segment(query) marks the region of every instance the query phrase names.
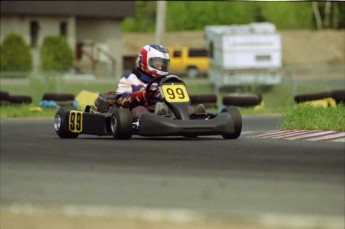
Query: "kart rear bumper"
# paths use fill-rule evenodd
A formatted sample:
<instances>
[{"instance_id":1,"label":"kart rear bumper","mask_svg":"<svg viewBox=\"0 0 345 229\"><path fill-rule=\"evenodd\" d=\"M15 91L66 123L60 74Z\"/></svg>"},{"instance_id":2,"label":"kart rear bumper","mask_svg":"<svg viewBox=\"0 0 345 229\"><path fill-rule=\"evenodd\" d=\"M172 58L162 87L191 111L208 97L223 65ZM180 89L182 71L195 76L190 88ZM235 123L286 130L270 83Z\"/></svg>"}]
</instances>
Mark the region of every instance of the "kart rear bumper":
<instances>
[{"instance_id":1,"label":"kart rear bumper","mask_svg":"<svg viewBox=\"0 0 345 229\"><path fill-rule=\"evenodd\" d=\"M189 135L193 136L204 135L216 135L231 134L235 132L233 121L229 113L222 113L218 114L215 118L207 120L202 119L180 120L176 120L160 116L154 114L148 113L149 114L144 114L141 118L140 130L139 130L138 134L144 136L182 136Z\"/></svg>"}]
</instances>

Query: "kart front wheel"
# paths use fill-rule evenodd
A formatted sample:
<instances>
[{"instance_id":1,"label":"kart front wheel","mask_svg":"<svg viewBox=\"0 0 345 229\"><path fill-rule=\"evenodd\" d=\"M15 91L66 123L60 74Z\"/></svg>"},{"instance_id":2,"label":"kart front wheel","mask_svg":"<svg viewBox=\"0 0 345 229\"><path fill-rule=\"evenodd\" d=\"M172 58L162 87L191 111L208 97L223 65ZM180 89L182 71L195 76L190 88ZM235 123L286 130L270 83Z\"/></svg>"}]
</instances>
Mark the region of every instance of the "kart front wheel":
<instances>
[{"instance_id":1,"label":"kart front wheel","mask_svg":"<svg viewBox=\"0 0 345 229\"><path fill-rule=\"evenodd\" d=\"M62 108L60 108L56 114L54 118L54 128L57 134L60 138L77 138L78 136L78 134L77 133L73 133L68 130L68 112L64 112L66 111Z\"/></svg>"},{"instance_id":2,"label":"kart front wheel","mask_svg":"<svg viewBox=\"0 0 345 229\"><path fill-rule=\"evenodd\" d=\"M228 139L236 139L240 136L242 129L242 120L240 112L236 107L228 107L230 108L225 108L221 111L222 113L227 112L230 114L233 121L234 128L234 132L230 134L222 134L223 138Z\"/></svg>"},{"instance_id":3,"label":"kart front wheel","mask_svg":"<svg viewBox=\"0 0 345 229\"><path fill-rule=\"evenodd\" d=\"M115 108L111 117L110 122L110 126L111 132L114 138L117 139L130 139L132 135L132 117L130 111L127 109L119 108Z\"/></svg>"}]
</instances>

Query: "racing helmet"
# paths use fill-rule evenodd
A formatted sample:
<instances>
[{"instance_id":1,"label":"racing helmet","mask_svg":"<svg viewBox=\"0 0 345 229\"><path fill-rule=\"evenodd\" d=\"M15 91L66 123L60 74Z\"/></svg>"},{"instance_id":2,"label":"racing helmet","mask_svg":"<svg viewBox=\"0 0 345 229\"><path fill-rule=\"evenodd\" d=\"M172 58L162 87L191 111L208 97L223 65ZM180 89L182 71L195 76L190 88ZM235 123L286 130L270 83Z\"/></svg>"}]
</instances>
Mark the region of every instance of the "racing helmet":
<instances>
[{"instance_id":1,"label":"racing helmet","mask_svg":"<svg viewBox=\"0 0 345 229\"><path fill-rule=\"evenodd\" d=\"M168 71L170 59L169 55L167 51L163 46L155 44L150 44L145 46L141 49L141 50L138 55L137 66L138 68L147 74L153 77L157 77L163 75L168 75Z\"/></svg>"}]
</instances>

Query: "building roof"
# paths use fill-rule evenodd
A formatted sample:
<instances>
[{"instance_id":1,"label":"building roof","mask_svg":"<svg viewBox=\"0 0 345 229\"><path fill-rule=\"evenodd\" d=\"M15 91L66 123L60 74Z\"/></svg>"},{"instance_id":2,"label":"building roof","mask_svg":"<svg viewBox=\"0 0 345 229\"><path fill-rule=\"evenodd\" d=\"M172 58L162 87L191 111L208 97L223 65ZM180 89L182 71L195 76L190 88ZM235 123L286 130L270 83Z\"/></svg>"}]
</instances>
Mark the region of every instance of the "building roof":
<instances>
[{"instance_id":1,"label":"building roof","mask_svg":"<svg viewBox=\"0 0 345 229\"><path fill-rule=\"evenodd\" d=\"M78 17L99 18L106 18L121 19L125 17L135 17L135 1L1 1L1 16L6 15L21 15L44 16L74 16Z\"/></svg>"}]
</instances>

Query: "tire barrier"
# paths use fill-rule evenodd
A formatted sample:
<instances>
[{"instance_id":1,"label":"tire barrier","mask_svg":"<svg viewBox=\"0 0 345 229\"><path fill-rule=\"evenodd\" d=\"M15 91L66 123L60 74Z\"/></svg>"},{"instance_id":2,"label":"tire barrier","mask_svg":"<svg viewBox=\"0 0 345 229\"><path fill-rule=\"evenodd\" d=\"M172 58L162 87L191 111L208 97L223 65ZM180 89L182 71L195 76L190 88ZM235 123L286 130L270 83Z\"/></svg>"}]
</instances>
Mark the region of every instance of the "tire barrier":
<instances>
[{"instance_id":1,"label":"tire barrier","mask_svg":"<svg viewBox=\"0 0 345 229\"><path fill-rule=\"evenodd\" d=\"M217 107L217 95L215 94L195 94L193 95L189 95L191 101L191 105L193 105L204 104L206 108L215 107Z\"/></svg>"},{"instance_id":2,"label":"tire barrier","mask_svg":"<svg viewBox=\"0 0 345 229\"><path fill-rule=\"evenodd\" d=\"M32 98L31 96L15 95L14 95L9 97L9 102L13 104L23 104L21 103L27 104L31 104L32 102Z\"/></svg>"},{"instance_id":3,"label":"tire barrier","mask_svg":"<svg viewBox=\"0 0 345 229\"><path fill-rule=\"evenodd\" d=\"M318 100L308 101L300 103L301 104L308 106L315 107L325 107L323 108L330 107L336 107L336 105L337 105L335 100L334 99L329 97L329 98L322 99Z\"/></svg>"},{"instance_id":4,"label":"tire barrier","mask_svg":"<svg viewBox=\"0 0 345 229\"><path fill-rule=\"evenodd\" d=\"M8 101L9 99L9 93L4 91L0 91L0 100L3 101Z\"/></svg>"},{"instance_id":5,"label":"tire barrier","mask_svg":"<svg viewBox=\"0 0 345 229\"><path fill-rule=\"evenodd\" d=\"M337 104L341 103L345 104L345 89L339 89L337 90L332 90L331 93L331 97L335 100Z\"/></svg>"},{"instance_id":6,"label":"tire barrier","mask_svg":"<svg viewBox=\"0 0 345 229\"><path fill-rule=\"evenodd\" d=\"M326 91L322 92L306 94L302 94L294 96L294 101L297 103L302 103L314 106L333 107L340 103L341 103L345 104L345 89L338 89L336 90Z\"/></svg>"},{"instance_id":7,"label":"tire barrier","mask_svg":"<svg viewBox=\"0 0 345 229\"><path fill-rule=\"evenodd\" d=\"M9 97L10 97L8 92L2 91L0 91L0 105L4 105L9 104Z\"/></svg>"},{"instance_id":8,"label":"tire barrier","mask_svg":"<svg viewBox=\"0 0 345 229\"><path fill-rule=\"evenodd\" d=\"M259 94L241 94L233 93L231 94L230 94L223 96L223 105L228 106L233 106L248 107L255 106L260 104L262 100L262 96Z\"/></svg>"},{"instance_id":9,"label":"tire barrier","mask_svg":"<svg viewBox=\"0 0 345 229\"><path fill-rule=\"evenodd\" d=\"M10 95L8 92L0 91L0 105L4 105L19 104L23 104L21 103L27 104L31 104L32 102L32 98L31 96L17 95Z\"/></svg>"},{"instance_id":10,"label":"tire barrier","mask_svg":"<svg viewBox=\"0 0 345 229\"><path fill-rule=\"evenodd\" d=\"M41 107L50 108L58 108L62 107L69 108L77 108L76 101L75 103L75 98L74 94L62 93L45 93L44 95L43 93L42 99L39 103L40 108Z\"/></svg>"},{"instance_id":11,"label":"tire barrier","mask_svg":"<svg viewBox=\"0 0 345 229\"><path fill-rule=\"evenodd\" d=\"M320 100L333 97L332 96L330 91L327 91L323 92L314 93L306 94L302 94L294 96L294 101L297 103L307 102L309 101Z\"/></svg>"},{"instance_id":12,"label":"tire barrier","mask_svg":"<svg viewBox=\"0 0 345 229\"><path fill-rule=\"evenodd\" d=\"M42 100L46 100L61 101L73 101L75 98L76 97L72 94L56 93L45 93L42 98Z\"/></svg>"}]
</instances>

